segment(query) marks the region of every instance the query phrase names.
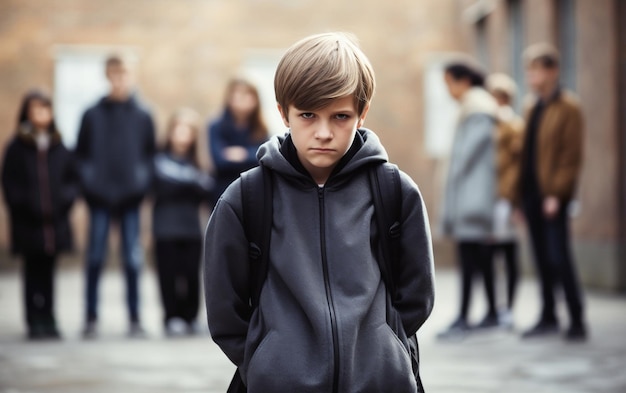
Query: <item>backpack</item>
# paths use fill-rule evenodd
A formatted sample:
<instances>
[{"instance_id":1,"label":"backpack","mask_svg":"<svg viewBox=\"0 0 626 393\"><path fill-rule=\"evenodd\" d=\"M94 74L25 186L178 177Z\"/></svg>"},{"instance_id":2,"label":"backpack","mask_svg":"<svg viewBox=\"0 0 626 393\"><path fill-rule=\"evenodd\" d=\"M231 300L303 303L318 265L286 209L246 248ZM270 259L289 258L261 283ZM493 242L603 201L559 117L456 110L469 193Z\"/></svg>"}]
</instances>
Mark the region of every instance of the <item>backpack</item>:
<instances>
[{"instance_id":1,"label":"backpack","mask_svg":"<svg viewBox=\"0 0 626 393\"><path fill-rule=\"evenodd\" d=\"M272 190L273 182L271 170L261 165L241 174L243 217L244 230L249 243L250 279L251 297L250 302L253 310L258 306L261 290L267 275L269 263L269 249L273 213L272 204ZM374 203L376 220L380 234L386 234L380 243L382 259L378 257L381 276L392 299L395 293L394 276L394 262L398 259L399 243L401 232L401 227L400 223L402 202L400 176L398 167L390 162L370 166L367 170ZM409 340L412 368L415 376L419 393L424 392L419 373L419 355L416 335L412 335ZM246 392L246 388L241 380L237 371L227 392Z\"/></svg>"}]
</instances>

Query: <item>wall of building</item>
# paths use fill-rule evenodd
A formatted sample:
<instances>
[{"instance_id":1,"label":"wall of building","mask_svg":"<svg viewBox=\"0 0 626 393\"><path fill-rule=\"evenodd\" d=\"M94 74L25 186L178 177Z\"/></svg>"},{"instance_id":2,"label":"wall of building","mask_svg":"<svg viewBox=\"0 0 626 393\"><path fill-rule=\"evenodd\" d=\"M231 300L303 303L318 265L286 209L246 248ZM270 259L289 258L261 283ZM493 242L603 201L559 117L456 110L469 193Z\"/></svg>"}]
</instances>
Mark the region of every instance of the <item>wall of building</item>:
<instances>
[{"instance_id":1,"label":"wall of building","mask_svg":"<svg viewBox=\"0 0 626 393\"><path fill-rule=\"evenodd\" d=\"M460 51L459 26L456 0L393 1L275 0L262 1L256 0L110 0L106 2L83 0L5 0L0 3L0 89L0 143L3 147L13 135L20 96L33 85L54 88L55 57L62 50L74 49L85 50L122 47L131 49L138 57L138 79L140 94L152 108L161 134L168 115L180 105L191 106L208 119L220 111L224 87L228 78L238 70L252 51L267 50L282 51L298 39L309 34L333 30L350 31L357 35L364 50L371 60L377 73L378 88L366 125L379 133L392 159L421 185L428 207L435 211L437 205L433 191L433 163L423 147L423 67L432 52ZM78 250L84 249L87 224L86 207L79 202L73 213ZM8 221L4 204L0 204L0 249L6 250L8 242ZM149 245L149 205L144 210L145 243Z\"/></svg>"},{"instance_id":2,"label":"wall of building","mask_svg":"<svg viewBox=\"0 0 626 393\"><path fill-rule=\"evenodd\" d=\"M574 51L574 61L570 68L574 74L575 91L579 96L585 121L585 163L581 174L578 195L581 210L572 221L575 254L583 282L591 286L615 289L626 289L626 280L624 255L620 253L621 238L620 231L620 200L625 198L624 191L620 189L624 151L618 120L621 112L618 103L619 91L618 52L618 1L612 0L588 1L572 0L574 33L564 41L560 35L562 24L569 23L563 16L563 6L568 0L505 0L485 2L493 6L486 16L490 57L485 65L490 71L513 74L513 60L510 50L512 41L511 14L514 3L519 3L522 9L524 46L540 42L548 42L559 46L562 51ZM468 35L475 35L477 27L472 23L465 23L463 27ZM474 40L467 48L474 53L479 44ZM469 1L462 5L466 8L476 2Z\"/></svg>"}]
</instances>

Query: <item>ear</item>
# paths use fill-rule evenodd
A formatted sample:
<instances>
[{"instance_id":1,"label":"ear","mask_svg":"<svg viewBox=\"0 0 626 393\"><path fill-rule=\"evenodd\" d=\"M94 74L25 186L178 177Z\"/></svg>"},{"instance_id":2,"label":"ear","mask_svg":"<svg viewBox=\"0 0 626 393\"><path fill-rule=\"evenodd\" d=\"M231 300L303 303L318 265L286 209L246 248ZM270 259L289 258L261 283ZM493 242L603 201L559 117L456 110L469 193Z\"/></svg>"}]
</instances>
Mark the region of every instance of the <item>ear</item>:
<instances>
[{"instance_id":1,"label":"ear","mask_svg":"<svg viewBox=\"0 0 626 393\"><path fill-rule=\"evenodd\" d=\"M283 107L279 104L277 104L278 112L279 110L282 119L286 127L289 128L289 122L287 113L283 109Z\"/></svg>"},{"instance_id":2,"label":"ear","mask_svg":"<svg viewBox=\"0 0 626 393\"><path fill-rule=\"evenodd\" d=\"M361 128L364 123L366 117L368 113L370 106L369 102L364 108L362 113L357 123L357 128Z\"/></svg>"}]
</instances>

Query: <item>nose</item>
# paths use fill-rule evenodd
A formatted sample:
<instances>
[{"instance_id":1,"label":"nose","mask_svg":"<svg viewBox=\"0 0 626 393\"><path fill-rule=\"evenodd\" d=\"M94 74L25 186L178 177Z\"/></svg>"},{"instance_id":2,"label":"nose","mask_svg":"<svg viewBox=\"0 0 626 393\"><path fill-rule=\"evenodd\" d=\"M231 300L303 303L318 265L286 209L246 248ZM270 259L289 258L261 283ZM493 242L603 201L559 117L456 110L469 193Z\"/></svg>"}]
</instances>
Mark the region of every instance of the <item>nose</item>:
<instances>
[{"instance_id":1,"label":"nose","mask_svg":"<svg viewBox=\"0 0 626 393\"><path fill-rule=\"evenodd\" d=\"M316 130L315 137L318 139L323 139L325 140L332 139L333 135L329 122L325 121L320 121Z\"/></svg>"}]
</instances>

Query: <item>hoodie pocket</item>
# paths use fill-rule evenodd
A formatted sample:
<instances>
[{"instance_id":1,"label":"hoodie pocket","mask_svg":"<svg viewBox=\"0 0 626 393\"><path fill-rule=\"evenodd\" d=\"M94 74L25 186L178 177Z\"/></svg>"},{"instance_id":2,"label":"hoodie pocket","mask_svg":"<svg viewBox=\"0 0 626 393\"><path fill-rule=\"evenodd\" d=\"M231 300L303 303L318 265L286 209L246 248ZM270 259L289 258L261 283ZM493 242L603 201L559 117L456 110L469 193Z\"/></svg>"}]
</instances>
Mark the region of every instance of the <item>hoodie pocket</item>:
<instances>
[{"instance_id":1,"label":"hoodie pocket","mask_svg":"<svg viewBox=\"0 0 626 393\"><path fill-rule=\"evenodd\" d=\"M254 367L254 363L260 356L260 355L274 334L274 331L270 331L270 332L266 334L253 351L249 360L242 368L243 381L247 384L247 378L249 370ZM254 347L250 347L251 350Z\"/></svg>"}]
</instances>

